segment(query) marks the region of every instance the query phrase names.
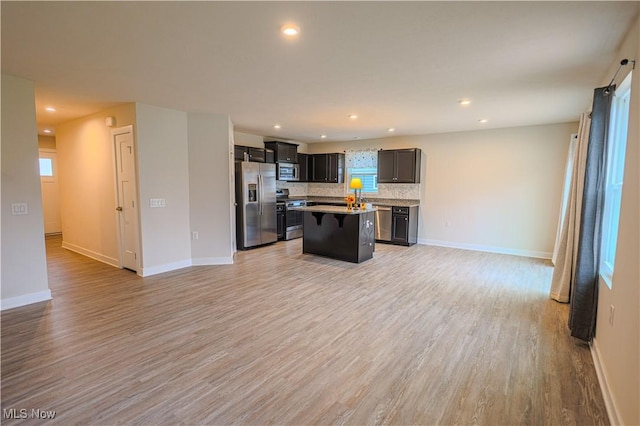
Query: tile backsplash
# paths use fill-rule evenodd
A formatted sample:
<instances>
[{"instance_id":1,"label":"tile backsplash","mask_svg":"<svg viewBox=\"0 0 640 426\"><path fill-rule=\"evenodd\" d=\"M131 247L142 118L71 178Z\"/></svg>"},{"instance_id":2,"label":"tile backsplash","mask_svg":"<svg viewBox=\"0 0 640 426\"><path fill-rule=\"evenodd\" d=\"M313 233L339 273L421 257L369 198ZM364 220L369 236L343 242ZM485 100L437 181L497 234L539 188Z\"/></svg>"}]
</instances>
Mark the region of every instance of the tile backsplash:
<instances>
[{"instance_id":1,"label":"tile backsplash","mask_svg":"<svg viewBox=\"0 0 640 426\"><path fill-rule=\"evenodd\" d=\"M405 199L420 200L420 186L419 182L414 184L379 184L379 191L377 195L374 196L377 198L400 199Z\"/></svg>"},{"instance_id":2,"label":"tile backsplash","mask_svg":"<svg viewBox=\"0 0 640 426\"><path fill-rule=\"evenodd\" d=\"M292 182L276 181L276 188L288 188L290 192L290 196L303 196L307 195L311 196L330 197L344 197L348 192L353 193L353 190L348 190L347 184L320 183ZM379 190L378 194L370 194L370 198L395 199L407 199L416 200L420 199L420 184L379 184ZM367 194L363 194L363 198L367 199Z\"/></svg>"}]
</instances>

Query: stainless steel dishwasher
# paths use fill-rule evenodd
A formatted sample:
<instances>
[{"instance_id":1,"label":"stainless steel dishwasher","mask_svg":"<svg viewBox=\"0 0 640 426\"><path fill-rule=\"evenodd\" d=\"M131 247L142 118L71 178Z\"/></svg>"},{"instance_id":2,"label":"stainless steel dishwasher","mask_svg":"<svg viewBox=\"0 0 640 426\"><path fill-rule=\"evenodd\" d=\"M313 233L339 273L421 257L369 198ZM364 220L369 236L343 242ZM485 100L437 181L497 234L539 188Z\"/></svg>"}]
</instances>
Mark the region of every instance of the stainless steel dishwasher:
<instances>
[{"instance_id":1,"label":"stainless steel dishwasher","mask_svg":"<svg viewBox=\"0 0 640 426\"><path fill-rule=\"evenodd\" d=\"M375 205L377 209L375 213L375 239L381 241L391 241L392 221L392 207L389 206Z\"/></svg>"}]
</instances>

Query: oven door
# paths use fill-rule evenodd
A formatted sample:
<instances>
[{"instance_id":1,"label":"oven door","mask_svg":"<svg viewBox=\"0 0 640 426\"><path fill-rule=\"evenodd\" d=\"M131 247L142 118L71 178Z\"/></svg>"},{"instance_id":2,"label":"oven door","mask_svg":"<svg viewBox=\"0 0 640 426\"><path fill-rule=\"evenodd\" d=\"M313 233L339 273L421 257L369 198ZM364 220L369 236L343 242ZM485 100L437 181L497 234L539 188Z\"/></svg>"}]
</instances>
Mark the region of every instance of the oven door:
<instances>
[{"instance_id":1,"label":"oven door","mask_svg":"<svg viewBox=\"0 0 640 426\"><path fill-rule=\"evenodd\" d=\"M303 236L303 224L304 212L300 210L294 208L306 205L305 201L296 201L291 203L287 203L286 210L286 217L285 222L286 226L285 239L288 240L296 238L299 238Z\"/></svg>"}]
</instances>

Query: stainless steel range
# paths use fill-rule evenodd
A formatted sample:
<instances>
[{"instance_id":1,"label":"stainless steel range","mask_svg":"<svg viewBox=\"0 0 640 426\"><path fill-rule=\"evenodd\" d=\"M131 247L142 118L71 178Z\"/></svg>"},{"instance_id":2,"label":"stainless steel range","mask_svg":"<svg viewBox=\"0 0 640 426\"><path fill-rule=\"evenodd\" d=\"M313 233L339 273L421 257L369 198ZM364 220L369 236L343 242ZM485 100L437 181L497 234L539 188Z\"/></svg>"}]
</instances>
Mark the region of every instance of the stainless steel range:
<instances>
[{"instance_id":1,"label":"stainless steel range","mask_svg":"<svg viewBox=\"0 0 640 426\"><path fill-rule=\"evenodd\" d=\"M277 233L282 235L282 239L286 240L290 240L295 238L299 238L303 236L303 212L295 209L295 207L299 207L306 206L306 200L302 198L291 198L288 189L276 189L276 197L278 206L282 209L282 216L278 223L282 230L282 233Z\"/></svg>"}]
</instances>

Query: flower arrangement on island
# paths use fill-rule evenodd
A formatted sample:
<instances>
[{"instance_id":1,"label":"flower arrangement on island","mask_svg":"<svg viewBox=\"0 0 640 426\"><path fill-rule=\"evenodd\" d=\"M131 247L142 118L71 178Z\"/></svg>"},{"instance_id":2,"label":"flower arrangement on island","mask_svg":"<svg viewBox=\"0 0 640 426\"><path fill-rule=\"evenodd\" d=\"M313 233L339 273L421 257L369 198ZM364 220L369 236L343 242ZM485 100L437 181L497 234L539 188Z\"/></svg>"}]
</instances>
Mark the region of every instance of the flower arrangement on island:
<instances>
[{"instance_id":1,"label":"flower arrangement on island","mask_svg":"<svg viewBox=\"0 0 640 426\"><path fill-rule=\"evenodd\" d=\"M351 194L349 194L349 195L345 197L345 202L346 200L348 210L351 210L355 201L355 196Z\"/></svg>"}]
</instances>

